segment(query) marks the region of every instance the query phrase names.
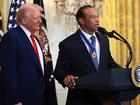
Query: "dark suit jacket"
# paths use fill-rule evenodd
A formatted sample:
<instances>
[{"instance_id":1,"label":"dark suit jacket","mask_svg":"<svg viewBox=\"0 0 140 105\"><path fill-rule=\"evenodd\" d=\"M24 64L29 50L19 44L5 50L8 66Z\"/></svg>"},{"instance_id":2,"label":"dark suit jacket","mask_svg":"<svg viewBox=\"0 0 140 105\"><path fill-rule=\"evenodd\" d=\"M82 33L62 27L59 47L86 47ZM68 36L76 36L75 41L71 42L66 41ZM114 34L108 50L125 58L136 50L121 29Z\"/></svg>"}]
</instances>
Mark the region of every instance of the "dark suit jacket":
<instances>
[{"instance_id":1,"label":"dark suit jacket","mask_svg":"<svg viewBox=\"0 0 140 105\"><path fill-rule=\"evenodd\" d=\"M72 75L80 77L86 75L88 75L92 73L96 73L97 71L93 63L90 55L84 43L79 34L80 30L78 30L78 31L60 43L59 47L60 49L58 58L56 66L54 73L55 78L59 81L58 82L64 86L65 86L63 82L65 76L70 75ZM109 41L107 37L108 36L103 35L100 33L96 33L96 35L99 41L100 45L100 55L99 68L99 72L102 72L103 70L107 70L111 68L121 67L113 60L113 59L110 53L109 45ZM87 91L83 91L74 89L69 89L67 101L67 105L93 105L93 100L95 99L91 96L91 93ZM95 102L94 104L96 105Z\"/></svg>"},{"instance_id":2,"label":"dark suit jacket","mask_svg":"<svg viewBox=\"0 0 140 105\"><path fill-rule=\"evenodd\" d=\"M48 68L44 60L44 75L43 75L41 67L38 60L31 43L30 42L28 38L20 26L19 26L5 34L3 38L0 46L0 50L1 60L0 65L2 69L1 74L1 88L4 99L5 104L3 105L13 105L18 102L22 102L23 104L24 105L44 105L44 94L46 89L47 89L45 84L48 83L47 72L48 72Z\"/></svg>"}]
</instances>

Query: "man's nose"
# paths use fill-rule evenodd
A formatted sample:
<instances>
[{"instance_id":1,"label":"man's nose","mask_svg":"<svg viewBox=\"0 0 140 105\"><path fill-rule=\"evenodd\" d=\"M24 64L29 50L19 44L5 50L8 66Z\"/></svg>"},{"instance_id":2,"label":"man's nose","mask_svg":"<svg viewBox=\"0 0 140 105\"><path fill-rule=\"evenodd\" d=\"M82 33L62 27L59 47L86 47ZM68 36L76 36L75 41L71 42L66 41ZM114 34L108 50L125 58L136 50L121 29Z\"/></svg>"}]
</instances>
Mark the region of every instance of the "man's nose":
<instances>
[{"instance_id":1,"label":"man's nose","mask_svg":"<svg viewBox=\"0 0 140 105\"><path fill-rule=\"evenodd\" d=\"M95 20L97 22L99 22L99 17L96 17Z\"/></svg>"},{"instance_id":2,"label":"man's nose","mask_svg":"<svg viewBox=\"0 0 140 105\"><path fill-rule=\"evenodd\" d=\"M40 16L38 21L41 23L42 23L42 18Z\"/></svg>"}]
</instances>

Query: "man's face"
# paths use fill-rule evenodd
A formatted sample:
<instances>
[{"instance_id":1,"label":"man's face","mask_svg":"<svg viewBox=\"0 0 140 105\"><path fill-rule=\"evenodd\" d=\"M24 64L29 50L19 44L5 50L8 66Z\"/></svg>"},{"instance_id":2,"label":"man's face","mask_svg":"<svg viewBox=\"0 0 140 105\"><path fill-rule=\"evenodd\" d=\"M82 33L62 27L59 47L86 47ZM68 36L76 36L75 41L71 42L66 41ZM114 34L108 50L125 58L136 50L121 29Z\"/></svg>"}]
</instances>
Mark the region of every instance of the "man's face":
<instances>
[{"instance_id":1,"label":"man's face","mask_svg":"<svg viewBox=\"0 0 140 105\"><path fill-rule=\"evenodd\" d=\"M95 31L99 26L99 16L97 12L96 8L88 8L83 11L85 15L84 19L83 17L82 26L83 28L88 31L91 32Z\"/></svg>"},{"instance_id":2,"label":"man's face","mask_svg":"<svg viewBox=\"0 0 140 105\"><path fill-rule=\"evenodd\" d=\"M26 17L25 18L24 26L32 33L36 33L34 32L37 31L40 29L42 21L41 20L41 14L39 10L35 8L34 9L28 12Z\"/></svg>"}]
</instances>

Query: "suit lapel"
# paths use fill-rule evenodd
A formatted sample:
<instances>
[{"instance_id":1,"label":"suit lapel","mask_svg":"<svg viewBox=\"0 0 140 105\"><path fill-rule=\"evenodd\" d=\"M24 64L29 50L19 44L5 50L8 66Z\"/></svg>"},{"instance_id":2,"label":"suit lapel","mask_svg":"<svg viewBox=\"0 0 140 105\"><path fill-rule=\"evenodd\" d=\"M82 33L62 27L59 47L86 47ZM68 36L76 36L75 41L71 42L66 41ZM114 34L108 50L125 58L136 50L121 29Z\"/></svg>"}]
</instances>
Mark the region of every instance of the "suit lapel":
<instances>
[{"instance_id":1,"label":"suit lapel","mask_svg":"<svg viewBox=\"0 0 140 105\"><path fill-rule=\"evenodd\" d=\"M38 71L42 72L42 69L39 61L38 60L37 55L36 55L31 43L28 38L24 31L21 29L22 28L18 26L17 28L19 29L17 29L19 34L22 38L22 40L24 44L25 45L27 50L28 50L32 57L34 61L40 70ZM43 73L42 74L43 76Z\"/></svg>"},{"instance_id":2,"label":"suit lapel","mask_svg":"<svg viewBox=\"0 0 140 105\"><path fill-rule=\"evenodd\" d=\"M106 46L104 42L105 38L104 40L103 36L101 36L101 33L100 35L97 31L96 34L96 35L100 45L100 55L99 64L99 68L97 69L102 70L101 68L105 60L105 52L103 52L107 50L105 50L106 48Z\"/></svg>"},{"instance_id":3,"label":"suit lapel","mask_svg":"<svg viewBox=\"0 0 140 105\"><path fill-rule=\"evenodd\" d=\"M76 34L77 34L77 38L74 39L76 39L76 43L78 44L75 44L79 47L76 47L81 49L77 49L80 51L80 54L83 54L81 55L84 60L92 67L90 68L94 68L95 71L96 67L95 67L91 57L89 53L85 44L80 36L80 30L78 30ZM93 71L93 70L94 69L90 70Z\"/></svg>"},{"instance_id":4,"label":"suit lapel","mask_svg":"<svg viewBox=\"0 0 140 105\"><path fill-rule=\"evenodd\" d=\"M80 51L82 51L80 52L84 55L82 56L84 60L85 58L87 63L88 62L92 67L92 69L93 67L95 71L96 69L96 68L88 51L81 37L80 36L80 30L79 30L75 33L77 34L77 38L74 38L78 40L76 40L77 44L77 46L81 49L77 49ZM104 49L106 49L106 45L104 45L105 43L104 42L105 40L103 36L101 36L101 34L97 32L95 33L99 42L100 46L100 55L99 64L99 68L97 69L101 70L102 68L102 66L106 58L105 56L105 52L103 51L107 51Z\"/></svg>"}]
</instances>

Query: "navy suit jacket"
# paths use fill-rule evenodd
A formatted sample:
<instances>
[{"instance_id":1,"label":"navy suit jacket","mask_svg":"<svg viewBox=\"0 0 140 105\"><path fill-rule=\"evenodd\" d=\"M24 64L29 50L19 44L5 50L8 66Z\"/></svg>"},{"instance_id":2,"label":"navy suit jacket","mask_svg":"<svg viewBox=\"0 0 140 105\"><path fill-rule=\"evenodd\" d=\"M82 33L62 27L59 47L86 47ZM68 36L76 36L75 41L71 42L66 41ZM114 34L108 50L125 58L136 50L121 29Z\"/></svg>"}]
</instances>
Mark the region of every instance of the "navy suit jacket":
<instances>
[{"instance_id":1,"label":"navy suit jacket","mask_svg":"<svg viewBox=\"0 0 140 105\"><path fill-rule=\"evenodd\" d=\"M22 102L23 104L24 105L44 105L44 98L46 89L47 89L45 84L48 82L47 74L48 70L48 69L46 64L44 60L44 75L43 75L41 67L33 48L27 36L20 26L18 26L14 29L13 29L6 33L2 39L2 41L0 47L0 65L2 69L1 72L1 91L2 96L4 100L3 102L6 103L3 105L13 105L17 103L18 102Z\"/></svg>"},{"instance_id":2,"label":"navy suit jacket","mask_svg":"<svg viewBox=\"0 0 140 105\"><path fill-rule=\"evenodd\" d=\"M58 82L64 86L65 86L63 82L64 78L68 75L72 75L80 77L86 75L88 75L92 73L97 73L96 67L95 66L87 49L83 41L80 36L80 30L78 30L78 31L64 40L59 44L59 50L60 48L59 55L57 61L56 67L54 73L55 78L59 81ZM116 68L120 67L113 59L110 53L109 45L109 41L107 37L107 36L97 32L95 33L99 41L100 45L100 53L99 68L98 72L102 72L103 70L107 70L111 68ZM91 92L77 90L75 89L69 89L67 101L67 105L90 105L94 104L96 105L96 103L92 103L94 99L91 95L90 97Z\"/></svg>"}]
</instances>

